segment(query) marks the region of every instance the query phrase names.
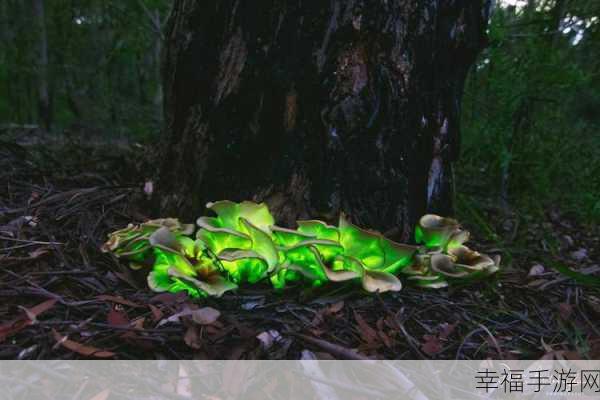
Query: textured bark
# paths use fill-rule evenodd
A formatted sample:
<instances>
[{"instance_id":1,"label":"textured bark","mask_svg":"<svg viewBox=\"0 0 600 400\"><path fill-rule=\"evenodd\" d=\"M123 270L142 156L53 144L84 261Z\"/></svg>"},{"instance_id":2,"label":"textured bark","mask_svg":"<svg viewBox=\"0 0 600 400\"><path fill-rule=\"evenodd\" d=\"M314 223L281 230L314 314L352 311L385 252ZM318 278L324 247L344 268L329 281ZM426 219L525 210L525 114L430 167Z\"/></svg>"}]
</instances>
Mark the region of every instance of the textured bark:
<instances>
[{"instance_id":1,"label":"textured bark","mask_svg":"<svg viewBox=\"0 0 600 400\"><path fill-rule=\"evenodd\" d=\"M408 239L415 220L426 211L452 214L452 165L459 153L459 118L462 89L467 72L484 43L490 3L484 0L381 0L373 1L339 0L321 1L273 0L249 1L231 0L175 0L167 26L163 68L166 128L157 189L163 212L191 218L204 212L204 202L219 199L267 201L279 218L291 225L296 218L337 216L343 210L356 222L383 231L394 229L400 239Z\"/></svg>"}]
</instances>

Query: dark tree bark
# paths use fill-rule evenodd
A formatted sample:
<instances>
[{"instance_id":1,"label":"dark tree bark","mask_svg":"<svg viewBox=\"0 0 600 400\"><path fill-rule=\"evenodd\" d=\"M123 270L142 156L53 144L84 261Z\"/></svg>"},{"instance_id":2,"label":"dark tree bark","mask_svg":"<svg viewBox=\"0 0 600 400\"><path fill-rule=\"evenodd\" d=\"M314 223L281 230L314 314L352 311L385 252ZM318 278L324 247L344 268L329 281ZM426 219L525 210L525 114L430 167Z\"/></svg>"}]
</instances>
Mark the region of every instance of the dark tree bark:
<instances>
[{"instance_id":1,"label":"dark tree bark","mask_svg":"<svg viewBox=\"0 0 600 400\"><path fill-rule=\"evenodd\" d=\"M45 19L44 0L34 0L32 4L34 23L37 30L37 50L36 59L38 87L38 115L41 123L48 132L51 129L52 121L52 112L49 93L48 72L48 46Z\"/></svg>"},{"instance_id":2,"label":"dark tree bark","mask_svg":"<svg viewBox=\"0 0 600 400\"><path fill-rule=\"evenodd\" d=\"M167 25L163 68L166 128L157 187L162 212L189 218L204 213L204 202L219 199L266 201L281 220L291 225L296 218L335 216L343 210L357 223L380 230L397 230L397 239L408 239L417 218L426 212L452 214L452 165L459 153L459 119L462 90L466 74L484 44L490 3L485 0L341 0L319 1L277 0L244 1L236 0L176 0Z\"/></svg>"},{"instance_id":3,"label":"dark tree bark","mask_svg":"<svg viewBox=\"0 0 600 400\"><path fill-rule=\"evenodd\" d=\"M562 35L561 29L561 23L564 16L566 12L566 8L568 4L568 0L556 0L554 4L550 13L551 14L550 23L550 32L554 32L550 37L552 42L552 46L556 46L559 40Z\"/></svg>"}]
</instances>

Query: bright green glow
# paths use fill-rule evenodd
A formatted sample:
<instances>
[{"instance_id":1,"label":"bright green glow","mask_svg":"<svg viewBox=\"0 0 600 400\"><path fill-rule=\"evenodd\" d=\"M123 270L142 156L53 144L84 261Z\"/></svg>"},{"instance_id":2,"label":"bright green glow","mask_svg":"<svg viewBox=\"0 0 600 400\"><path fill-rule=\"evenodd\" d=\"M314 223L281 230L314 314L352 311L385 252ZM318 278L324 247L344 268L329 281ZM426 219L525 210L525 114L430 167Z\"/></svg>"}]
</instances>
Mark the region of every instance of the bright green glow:
<instances>
[{"instance_id":1,"label":"bright green glow","mask_svg":"<svg viewBox=\"0 0 600 400\"><path fill-rule=\"evenodd\" d=\"M323 267L323 265L320 254L314 247L308 246L292 247L285 252L286 262L296 267L294 270L298 272L310 280L315 281L323 281L327 280Z\"/></svg>"},{"instance_id":2,"label":"bright green glow","mask_svg":"<svg viewBox=\"0 0 600 400\"><path fill-rule=\"evenodd\" d=\"M226 291L237 288L236 284L253 283L268 279L275 289L283 289L291 282L303 282L315 286L330 282L359 280L366 291L399 291L402 285L396 274L402 274L411 283L424 287L435 288L446 287L448 281L467 280L488 276L498 270L497 262L464 246L469 236L454 220L433 215L424 215L415 229L415 238L420 247L393 242L379 233L357 227L341 216L338 228L317 220L299 221L297 230L278 227L265 204L245 202L218 201L207 206L218 215L214 217L200 217L197 222L199 228L195 235L190 225L181 224L175 219L154 220L137 226L132 225L111 234L102 249L129 260L134 269L153 262L153 267L147 278L151 290L175 292L186 291L191 297L220 296Z\"/></svg>"},{"instance_id":3,"label":"bright green glow","mask_svg":"<svg viewBox=\"0 0 600 400\"><path fill-rule=\"evenodd\" d=\"M353 257L360 261L367 269L376 269L382 266L385 260L385 256L381 248L379 235L359 228L350 223L342 216L340 219L340 231L341 237L340 242L344 249L347 256Z\"/></svg>"},{"instance_id":4,"label":"bright green glow","mask_svg":"<svg viewBox=\"0 0 600 400\"><path fill-rule=\"evenodd\" d=\"M167 291L173 293L184 291L191 297L198 297L207 295L202 290L191 284L186 282L179 278L171 277L168 272L170 266L162 256L161 261L157 262L148 276L148 281L149 287L153 290L161 292Z\"/></svg>"},{"instance_id":5,"label":"bright green glow","mask_svg":"<svg viewBox=\"0 0 600 400\"><path fill-rule=\"evenodd\" d=\"M204 229L198 230L197 238L203 242L209 250L210 249L214 254L220 254L223 250L230 249L242 249L247 250L252 247L252 242L249 237L241 233L234 233L226 231L209 231Z\"/></svg>"},{"instance_id":6,"label":"bright green glow","mask_svg":"<svg viewBox=\"0 0 600 400\"><path fill-rule=\"evenodd\" d=\"M278 253L274 243L270 236L267 233L255 226L249 221L244 218L240 218L241 225L243 226L252 241L251 249L260 255L266 260L268 267L268 271L272 271L278 263L279 259Z\"/></svg>"},{"instance_id":7,"label":"bright green glow","mask_svg":"<svg viewBox=\"0 0 600 400\"><path fill-rule=\"evenodd\" d=\"M294 246L304 241L310 240L316 238L313 236L301 233L297 231L291 230L274 226L271 228L273 239L275 244L281 247L289 247Z\"/></svg>"},{"instance_id":8,"label":"bright green glow","mask_svg":"<svg viewBox=\"0 0 600 400\"><path fill-rule=\"evenodd\" d=\"M256 253L247 251L238 251L227 254L222 253L219 258L221 263L230 276L233 282L238 283L245 282L254 283L263 279L267 276L268 266L266 260Z\"/></svg>"},{"instance_id":9,"label":"bright green glow","mask_svg":"<svg viewBox=\"0 0 600 400\"><path fill-rule=\"evenodd\" d=\"M152 251L152 247L147 239L143 239L132 242L127 251L122 253L121 252L121 256L128 256L129 259L133 261L143 262L143 260L147 257L148 253Z\"/></svg>"},{"instance_id":10,"label":"bright green glow","mask_svg":"<svg viewBox=\"0 0 600 400\"><path fill-rule=\"evenodd\" d=\"M445 232L439 232L433 231L427 232L418 225L415 229L415 241L418 243L424 243L426 247L430 248L434 248L443 247L446 243L449 237L443 233Z\"/></svg>"},{"instance_id":11,"label":"bright green glow","mask_svg":"<svg viewBox=\"0 0 600 400\"><path fill-rule=\"evenodd\" d=\"M394 274L399 271L408 266L413 262L413 257L417 251L417 247L397 243L382 237L380 240L380 245L385 255L385 264L381 271L383 271Z\"/></svg>"},{"instance_id":12,"label":"bright green glow","mask_svg":"<svg viewBox=\"0 0 600 400\"><path fill-rule=\"evenodd\" d=\"M165 270L172 266L176 268L180 273L190 276L195 276L196 273L188 258L180 254L164 251L156 248L154 249L156 257L155 264L166 268Z\"/></svg>"},{"instance_id":13,"label":"bright green glow","mask_svg":"<svg viewBox=\"0 0 600 400\"><path fill-rule=\"evenodd\" d=\"M264 203L258 204L246 201L238 204L227 200L207 204L207 207L219 215L217 218L221 224L221 227L234 230L240 230L244 228L241 225L240 218L242 218L251 224L262 230L267 231L274 224L274 220L267 207Z\"/></svg>"},{"instance_id":14,"label":"bright green glow","mask_svg":"<svg viewBox=\"0 0 600 400\"><path fill-rule=\"evenodd\" d=\"M324 263L331 263L339 255L344 254L344 248L339 244L334 242L330 242L323 240L320 241L315 243L314 242L313 246L318 252L321 258Z\"/></svg>"},{"instance_id":15,"label":"bright green glow","mask_svg":"<svg viewBox=\"0 0 600 400\"><path fill-rule=\"evenodd\" d=\"M298 232L308 235L313 236L318 239L329 240L336 242L339 242L340 238L340 234L338 228L328 225L322 221L314 220L307 220L305 221L298 221Z\"/></svg>"},{"instance_id":16,"label":"bright green glow","mask_svg":"<svg viewBox=\"0 0 600 400\"><path fill-rule=\"evenodd\" d=\"M302 277L298 272L285 268L283 268L278 271L270 276L270 281L274 288L278 290L281 290L285 288L287 282L294 282L299 281Z\"/></svg>"}]
</instances>

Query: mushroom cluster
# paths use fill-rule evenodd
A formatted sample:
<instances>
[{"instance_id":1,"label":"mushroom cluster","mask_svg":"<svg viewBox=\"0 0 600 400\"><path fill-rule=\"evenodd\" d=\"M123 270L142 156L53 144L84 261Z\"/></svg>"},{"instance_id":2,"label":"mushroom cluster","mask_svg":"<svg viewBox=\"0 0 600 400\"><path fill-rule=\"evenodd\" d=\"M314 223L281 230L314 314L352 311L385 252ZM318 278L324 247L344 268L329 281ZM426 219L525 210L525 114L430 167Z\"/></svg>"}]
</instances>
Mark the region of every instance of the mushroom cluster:
<instances>
[{"instance_id":1,"label":"mushroom cluster","mask_svg":"<svg viewBox=\"0 0 600 400\"><path fill-rule=\"evenodd\" d=\"M153 220L137 225L130 224L127 228L111 233L102 250L128 261L132 269L149 268L147 279L150 288L155 291L186 292L192 297L219 296L241 284L269 280L275 289L283 289L291 282L303 282L316 286L326 283L357 280L367 292L398 291L403 287L399 275L406 275L406 281L425 287L436 288L447 286L449 281L476 278L490 275L498 270L498 261L463 246L470 234L463 230L456 220L432 215L423 216L416 227L415 238L418 246L396 243L377 232L360 228L349 222L342 213L338 226L332 226L318 220L297 221L297 229L289 229L277 226L266 205L246 201L238 203L225 200L206 204L216 215L212 217L199 217L196 228L172 218Z\"/></svg>"}]
</instances>

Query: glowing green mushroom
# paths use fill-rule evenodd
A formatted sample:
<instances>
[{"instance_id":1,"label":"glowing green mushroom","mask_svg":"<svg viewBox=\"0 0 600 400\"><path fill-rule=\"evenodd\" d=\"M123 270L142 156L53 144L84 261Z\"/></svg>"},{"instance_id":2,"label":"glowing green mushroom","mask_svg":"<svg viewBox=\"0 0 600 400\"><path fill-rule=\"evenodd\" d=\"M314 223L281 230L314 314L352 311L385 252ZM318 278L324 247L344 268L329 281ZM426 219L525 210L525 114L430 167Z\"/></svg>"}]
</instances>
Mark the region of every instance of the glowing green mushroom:
<instances>
[{"instance_id":1,"label":"glowing green mushroom","mask_svg":"<svg viewBox=\"0 0 600 400\"><path fill-rule=\"evenodd\" d=\"M490 275L498 271L499 267L499 257L495 260L486 255L480 253L476 251L472 250L465 246L460 246L449 251L449 253L455 261L455 265L459 269L470 273L470 277L478 277Z\"/></svg>"},{"instance_id":2,"label":"glowing green mushroom","mask_svg":"<svg viewBox=\"0 0 600 400\"><path fill-rule=\"evenodd\" d=\"M321 221L317 220L304 220L302 221L297 221L298 227L298 232L308 235L313 236L318 239L329 240L336 242L340 242L340 234L338 228L329 225Z\"/></svg>"},{"instance_id":3,"label":"glowing green mushroom","mask_svg":"<svg viewBox=\"0 0 600 400\"><path fill-rule=\"evenodd\" d=\"M149 241L150 236L159 229L164 228L173 233L179 235L190 235L193 231L193 225L189 224L181 224L178 219L170 218L150 220L144 223L136 225L130 223L126 228L110 233L108 241L100 248L104 252L110 252L120 258L124 258L131 261L130 265L135 269L139 268L152 252L152 246Z\"/></svg>"},{"instance_id":4,"label":"glowing green mushroom","mask_svg":"<svg viewBox=\"0 0 600 400\"><path fill-rule=\"evenodd\" d=\"M240 221L242 226L248 236L251 240L251 250L261 255L265 260L268 266L268 272L273 271L277 265L279 258L278 252L272 239L266 232L254 225L248 220L242 217L241 216Z\"/></svg>"},{"instance_id":5,"label":"glowing green mushroom","mask_svg":"<svg viewBox=\"0 0 600 400\"><path fill-rule=\"evenodd\" d=\"M275 226L271 226L271 230L274 242L281 247L289 247L294 246L304 241L305 241L317 238L311 235L302 233L295 230L288 229Z\"/></svg>"},{"instance_id":6,"label":"glowing green mushroom","mask_svg":"<svg viewBox=\"0 0 600 400\"><path fill-rule=\"evenodd\" d=\"M324 269L323 262L319 253L313 246L295 246L285 250L285 263L287 269L297 272L309 280L313 281L313 284L319 285L326 281L327 279Z\"/></svg>"},{"instance_id":7,"label":"glowing green mushroom","mask_svg":"<svg viewBox=\"0 0 600 400\"><path fill-rule=\"evenodd\" d=\"M422 217L419 221L415 229L415 239L417 243L424 243L427 248L445 248L449 245L453 247L459 246L467 240L469 236L468 232L462 231L458 222L454 219L441 217L433 214L429 214Z\"/></svg>"},{"instance_id":8,"label":"glowing green mushroom","mask_svg":"<svg viewBox=\"0 0 600 400\"><path fill-rule=\"evenodd\" d=\"M380 246L384 254L384 263L381 269L383 272L394 273L401 271L412 263L415 255L418 251L418 247L394 242L382 236L380 238Z\"/></svg>"},{"instance_id":9,"label":"glowing green mushroom","mask_svg":"<svg viewBox=\"0 0 600 400\"><path fill-rule=\"evenodd\" d=\"M454 261L453 257L443 254L433 254L430 259L431 270L444 276L448 277L457 278L461 278L467 276L469 272L459 269L457 267Z\"/></svg>"},{"instance_id":10,"label":"glowing green mushroom","mask_svg":"<svg viewBox=\"0 0 600 400\"><path fill-rule=\"evenodd\" d=\"M369 292L379 292L381 293L389 291L399 291L402 289L402 285L399 279L393 274L381 271L377 271L365 270L362 279L362 285L365 290Z\"/></svg>"},{"instance_id":11,"label":"glowing green mushroom","mask_svg":"<svg viewBox=\"0 0 600 400\"><path fill-rule=\"evenodd\" d=\"M171 218L153 220L113 232L102 249L130 261L132 266L153 265L147 278L150 288L155 291L184 292L193 297L220 296L226 291L236 289L238 284L269 280L275 289L284 289L291 281L315 286L330 282L357 281L368 292L400 291L403 285L398 276L419 287L438 288L447 286L448 282L488 276L498 270L500 262L463 246L470 234L462 229L456 220L432 215L422 216L415 230L415 240L422 246L413 246L392 241L380 233L358 227L341 215L338 228L317 220L299 221L296 230L277 226L265 203L220 201L206 204L217 216L201 217L197 220L198 229L193 237L194 227Z\"/></svg>"},{"instance_id":12,"label":"glowing green mushroom","mask_svg":"<svg viewBox=\"0 0 600 400\"><path fill-rule=\"evenodd\" d=\"M254 251L246 250L225 250L219 254L218 258L226 271L227 271L234 282L239 283L243 282L254 283L263 279L267 276L268 268L267 260L262 256Z\"/></svg>"},{"instance_id":13,"label":"glowing green mushroom","mask_svg":"<svg viewBox=\"0 0 600 400\"><path fill-rule=\"evenodd\" d=\"M240 203L236 203L226 200L208 203L207 208L213 211L218 215L216 219L220 222L220 227L235 230L242 230L243 228L240 224L240 218L244 219L251 224L268 233L270 232L270 227L275 224L274 219L270 213L266 204L262 203L259 204L247 201Z\"/></svg>"},{"instance_id":14,"label":"glowing green mushroom","mask_svg":"<svg viewBox=\"0 0 600 400\"><path fill-rule=\"evenodd\" d=\"M380 243L380 234L362 229L348 222L343 213L340 217L339 227L340 235L340 244L343 246L345 255L356 258L368 269L376 269L381 267L384 263L385 259L385 255Z\"/></svg>"}]
</instances>

